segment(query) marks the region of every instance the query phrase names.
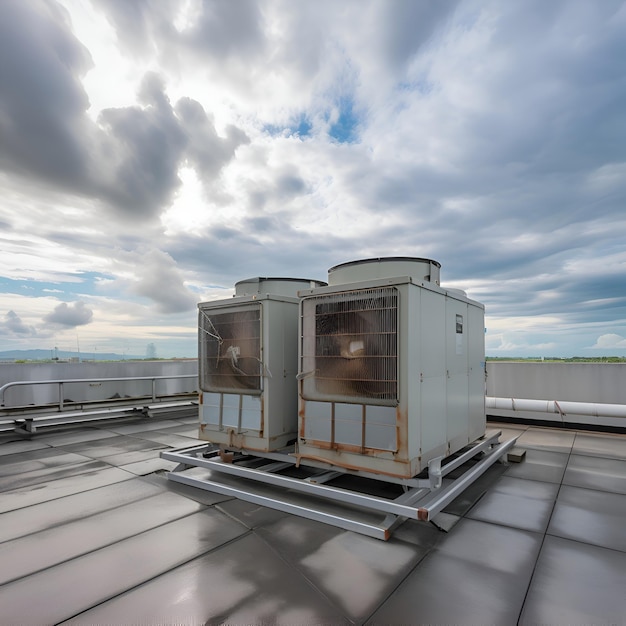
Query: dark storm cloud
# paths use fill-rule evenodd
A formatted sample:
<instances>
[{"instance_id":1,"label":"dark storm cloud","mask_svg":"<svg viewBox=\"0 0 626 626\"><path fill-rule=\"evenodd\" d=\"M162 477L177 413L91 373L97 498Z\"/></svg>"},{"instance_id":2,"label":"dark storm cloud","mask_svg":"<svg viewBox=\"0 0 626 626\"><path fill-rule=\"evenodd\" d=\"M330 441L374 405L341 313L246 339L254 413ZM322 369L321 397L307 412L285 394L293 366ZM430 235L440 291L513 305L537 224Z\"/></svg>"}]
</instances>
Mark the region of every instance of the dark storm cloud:
<instances>
[{"instance_id":1,"label":"dark storm cloud","mask_svg":"<svg viewBox=\"0 0 626 626\"><path fill-rule=\"evenodd\" d=\"M80 81L92 63L89 51L71 34L68 15L65 10L54 2L37 1L3 0L0 4L0 168L25 175L33 175L81 190L87 188L86 179L87 152L82 137L84 126L83 114L90 104Z\"/></svg>"},{"instance_id":2,"label":"dark storm cloud","mask_svg":"<svg viewBox=\"0 0 626 626\"><path fill-rule=\"evenodd\" d=\"M101 201L115 208L118 216L132 219L157 217L180 184L176 171L186 161L194 165L205 182L211 182L233 155L238 146L248 141L245 133L233 126L227 127L225 139L217 135L213 122L198 103L185 97L175 108L170 104L162 80L152 73L145 76L139 92L140 105L103 110L96 125L85 115L90 103L80 81L92 64L88 50L74 37L66 11L54 2L22 2L5 0L0 5L0 170L16 173L30 182L42 180L60 191Z\"/></svg>"},{"instance_id":3,"label":"dark storm cloud","mask_svg":"<svg viewBox=\"0 0 626 626\"><path fill-rule=\"evenodd\" d=\"M200 179L208 186L215 181L223 167L234 157L236 148L249 142L247 135L233 125L227 126L225 138L218 136L213 121L198 102L185 97L172 106L166 94L162 80L154 74L148 74L143 81L139 95L143 106L103 110L99 120L106 133L102 141L101 156L103 171L107 170L107 160L115 166L104 181L99 195L118 207L123 213L132 217L159 215L164 207L168 205L180 183L177 172L184 163L195 168Z\"/></svg>"},{"instance_id":4,"label":"dark storm cloud","mask_svg":"<svg viewBox=\"0 0 626 626\"><path fill-rule=\"evenodd\" d=\"M86 306L83 301L78 301L72 304L68 304L64 302L56 306L54 310L43 318L45 323L64 327L74 327L88 324L92 321L93 315L93 311Z\"/></svg>"},{"instance_id":5,"label":"dark storm cloud","mask_svg":"<svg viewBox=\"0 0 626 626\"><path fill-rule=\"evenodd\" d=\"M235 126L229 125L226 129L226 138L220 138L217 134L213 121L198 102L189 98L181 98L176 105L176 112L180 121L181 130L185 133L187 142L186 155L188 160L194 167L200 177L208 182L214 178L225 164L233 158L235 151L239 146L251 142L246 134Z\"/></svg>"},{"instance_id":6,"label":"dark storm cloud","mask_svg":"<svg viewBox=\"0 0 626 626\"><path fill-rule=\"evenodd\" d=\"M172 193L180 184L177 174L178 165L182 158L187 142L187 137L180 127L163 89L163 85L157 76L150 74L145 78L139 95L144 106L103 110L99 121L107 133L106 151L116 164L112 177L115 184L107 184L102 191L116 205L129 211L148 215L157 211L170 199Z\"/></svg>"}]
</instances>

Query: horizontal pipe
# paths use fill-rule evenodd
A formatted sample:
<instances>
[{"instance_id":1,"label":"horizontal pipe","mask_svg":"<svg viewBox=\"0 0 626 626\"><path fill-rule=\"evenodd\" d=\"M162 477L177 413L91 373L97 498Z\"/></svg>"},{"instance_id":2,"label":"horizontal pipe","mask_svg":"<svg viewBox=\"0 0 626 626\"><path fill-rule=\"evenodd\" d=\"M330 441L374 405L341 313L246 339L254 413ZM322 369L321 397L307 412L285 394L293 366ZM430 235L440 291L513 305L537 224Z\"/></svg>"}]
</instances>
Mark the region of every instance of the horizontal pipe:
<instances>
[{"instance_id":1,"label":"horizontal pipe","mask_svg":"<svg viewBox=\"0 0 626 626\"><path fill-rule=\"evenodd\" d=\"M584 415L598 417L626 418L626 404L612 404L579 402L548 400L525 399L490 397L486 397L486 409L508 410L515 411L527 411L559 414L562 416L569 415Z\"/></svg>"}]
</instances>

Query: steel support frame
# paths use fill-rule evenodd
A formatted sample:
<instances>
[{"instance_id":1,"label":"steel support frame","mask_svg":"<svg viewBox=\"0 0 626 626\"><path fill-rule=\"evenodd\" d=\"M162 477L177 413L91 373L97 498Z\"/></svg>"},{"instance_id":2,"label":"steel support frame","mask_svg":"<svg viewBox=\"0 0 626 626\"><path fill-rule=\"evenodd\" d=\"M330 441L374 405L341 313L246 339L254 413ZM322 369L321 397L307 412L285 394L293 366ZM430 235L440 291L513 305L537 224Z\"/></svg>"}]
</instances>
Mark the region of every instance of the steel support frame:
<instances>
[{"instance_id":1,"label":"steel support frame","mask_svg":"<svg viewBox=\"0 0 626 626\"><path fill-rule=\"evenodd\" d=\"M320 470L320 475L303 478L294 478L277 474L281 469L296 465L296 456L284 451L268 454L245 451L239 458L251 458L267 459L274 462L258 468L244 467L226 459L219 449L208 443L182 449L161 452L160 457L178 464L167 476L169 480L240 499L249 502L325 523L387 541L396 526L406 519L429 521L514 446L517 437L499 444L500 431L479 442L455 458L442 464L442 459L436 459L428 465L432 474L426 479L413 480L410 485L404 485L404 492L394 500L325 484L340 475L361 474L329 466L326 471ZM316 506L290 501L290 492L321 498L331 503L359 508L372 513L387 513L380 523L368 523L350 517L349 512L330 513ZM450 484L443 485L443 477L482 452L484 456ZM204 478L181 473L193 467L200 467L216 473ZM272 496L254 491L254 483L271 486ZM234 477L235 481L220 482L217 478L219 474ZM249 482L250 487L237 484L242 479ZM382 477L371 474L369 476L380 481Z\"/></svg>"}]
</instances>

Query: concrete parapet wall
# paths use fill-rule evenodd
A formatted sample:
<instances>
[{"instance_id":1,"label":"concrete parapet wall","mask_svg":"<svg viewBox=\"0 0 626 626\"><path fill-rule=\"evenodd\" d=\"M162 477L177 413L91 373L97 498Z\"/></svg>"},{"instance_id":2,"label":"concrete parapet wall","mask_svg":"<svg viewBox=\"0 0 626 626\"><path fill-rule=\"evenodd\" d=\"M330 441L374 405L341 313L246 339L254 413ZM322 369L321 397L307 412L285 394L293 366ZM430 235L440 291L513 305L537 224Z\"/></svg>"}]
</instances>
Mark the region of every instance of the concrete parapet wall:
<instances>
[{"instance_id":1,"label":"concrete parapet wall","mask_svg":"<svg viewBox=\"0 0 626 626\"><path fill-rule=\"evenodd\" d=\"M487 396L602 403L619 404L626 404L626 363L578 363L494 362L487 362Z\"/></svg>"}]
</instances>

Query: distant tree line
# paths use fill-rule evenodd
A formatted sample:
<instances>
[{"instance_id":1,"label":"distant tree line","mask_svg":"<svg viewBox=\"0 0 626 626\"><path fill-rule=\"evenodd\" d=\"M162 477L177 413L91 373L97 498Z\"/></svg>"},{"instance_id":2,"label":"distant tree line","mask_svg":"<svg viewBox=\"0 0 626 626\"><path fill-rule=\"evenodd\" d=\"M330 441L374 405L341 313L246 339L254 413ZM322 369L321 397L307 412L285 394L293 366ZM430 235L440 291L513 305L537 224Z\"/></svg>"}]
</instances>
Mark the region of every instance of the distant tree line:
<instances>
[{"instance_id":1,"label":"distant tree line","mask_svg":"<svg viewBox=\"0 0 626 626\"><path fill-rule=\"evenodd\" d=\"M580 357L576 356L572 357L493 357L487 356L486 361L503 361L544 362L559 362L570 363L574 362L587 363L626 363L626 357L611 356L593 357Z\"/></svg>"}]
</instances>

